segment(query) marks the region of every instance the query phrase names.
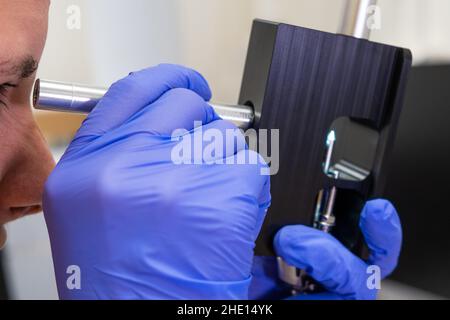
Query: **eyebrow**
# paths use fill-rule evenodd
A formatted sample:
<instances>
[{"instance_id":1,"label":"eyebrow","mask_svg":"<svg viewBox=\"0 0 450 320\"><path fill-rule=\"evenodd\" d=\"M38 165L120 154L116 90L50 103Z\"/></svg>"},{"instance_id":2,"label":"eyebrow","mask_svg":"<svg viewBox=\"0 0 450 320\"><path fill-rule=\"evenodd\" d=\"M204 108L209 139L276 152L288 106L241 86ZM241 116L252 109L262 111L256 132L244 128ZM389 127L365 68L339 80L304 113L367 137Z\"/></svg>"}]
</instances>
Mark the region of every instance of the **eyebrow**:
<instances>
[{"instance_id":1,"label":"eyebrow","mask_svg":"<svg viewBox=\"0 0 450 320\"><path fill-rule=\"evenodd\" d=\"M30 76L37 70L38 66L38 62L31 56L27 56L21 60L17 63L13 63L12 61L5 61L0 63L0 72L9 76L15 76L20 79L24 79Z\"/></svg>"}]
</instances>

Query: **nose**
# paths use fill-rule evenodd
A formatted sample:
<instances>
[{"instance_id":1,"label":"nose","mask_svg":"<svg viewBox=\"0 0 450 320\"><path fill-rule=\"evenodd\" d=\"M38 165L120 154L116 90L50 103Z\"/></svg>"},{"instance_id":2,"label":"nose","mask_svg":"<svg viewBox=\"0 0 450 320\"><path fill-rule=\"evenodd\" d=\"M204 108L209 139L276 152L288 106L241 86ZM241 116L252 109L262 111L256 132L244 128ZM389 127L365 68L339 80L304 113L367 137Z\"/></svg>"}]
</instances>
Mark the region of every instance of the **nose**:
<instances>
[{"instance_id":1,"label":"nose","mask_svg":"<svg viewBox=\"0 0 450 320\"><path fill-rule=\"evenodd\" d=\"M29 215L41 212L42 210L42 206L40 205L31 205L33 206L19 207L14 207L10 208L11 215L13 220Z\"/></svg>"}]
</instances>

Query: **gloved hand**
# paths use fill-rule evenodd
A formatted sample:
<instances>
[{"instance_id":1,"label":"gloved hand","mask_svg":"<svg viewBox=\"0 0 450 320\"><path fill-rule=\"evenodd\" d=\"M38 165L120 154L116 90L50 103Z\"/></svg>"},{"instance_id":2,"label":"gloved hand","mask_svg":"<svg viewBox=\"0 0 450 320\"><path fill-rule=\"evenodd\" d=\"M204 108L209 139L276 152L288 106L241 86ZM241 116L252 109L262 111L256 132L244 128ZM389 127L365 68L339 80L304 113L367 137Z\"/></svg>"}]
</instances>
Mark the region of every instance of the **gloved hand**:
<instances>
[{"instance_id":1,"label":"gloved hand","mask_svg":"<svg viewBox=\"0 0 450 320\"><path fill-rule=\"evenodd\" d=\"M383 200L375 200L367 203L362 211L360 219L360 227L370 251L369 261L364 261L354 255L332 236L321 231L301 225L284 227L275 236L274 245L277 255L281 257L289 264L304 270L326 288L328 292L290 297L290 299L324 299L328 300L347 299L362 299L367 300L376 298L378 290L371 286L377 283L371 281L377 270L368 267L374 265L379 267L380 275L382 280L395 269L401 249L402 235L400 220L396 211L390 202ZM253 272L253 280L250 291L250 299L286 298L287 286L278 279L275 257L255 257Z\"/></svg>"},{"instance_id":2,"label":"gloved hand","mask_svg":"<svg viewBox=\"0 0 450 320\"><path fill-rule=\"evenodd\" d=\"M225 135L227 130L236 130L235 126L219 118L207 102L212 95L204 78L195 71L174 65L162 65L132 74L114 84L85 121L46 184L43 205L50 237L59 296L64 299L246 299L250 283L254 244L270 202L269 177L260 174L262 169L267 167L260 158L256 164L220 164L211 162L219 160L235 163L238 156L255 156L246 148L244 137L238 133L239 143L231 144L224 139L224 152L207 153L207 144L196 148L194 136L203 130L205 140L207 131ZM172 160L174 150L184 141L193 142L192 162L200 160L199 164L175 164ZM188 130L171 137L175 128ZM203 126L194 128L194 121L200 121Z\"/></svg>"}]
</instances>

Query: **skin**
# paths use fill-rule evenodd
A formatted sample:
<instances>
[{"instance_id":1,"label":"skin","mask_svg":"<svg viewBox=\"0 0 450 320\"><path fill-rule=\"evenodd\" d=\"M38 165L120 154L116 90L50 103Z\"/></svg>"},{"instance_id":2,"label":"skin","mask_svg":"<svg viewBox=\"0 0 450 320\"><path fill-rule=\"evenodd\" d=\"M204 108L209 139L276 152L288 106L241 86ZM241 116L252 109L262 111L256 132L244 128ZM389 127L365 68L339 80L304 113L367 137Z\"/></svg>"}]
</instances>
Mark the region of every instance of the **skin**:
<instances>
[{"instance_id":1,"label":"skin","mask_svg":"<svg viewBox=\"0 0 450 320\"><path fill-rule=\"evenodd\" d=\"M21 217L41 211L41 202L44 184L55 164L50 152L48 146L35 121L31 110L30 97L35 77L35 71L42 54L47 34L49 0L0 0L0 75L0 226ZM3 226L0 230L0 248L6 237Z\"/></svg>"}]
</instances>

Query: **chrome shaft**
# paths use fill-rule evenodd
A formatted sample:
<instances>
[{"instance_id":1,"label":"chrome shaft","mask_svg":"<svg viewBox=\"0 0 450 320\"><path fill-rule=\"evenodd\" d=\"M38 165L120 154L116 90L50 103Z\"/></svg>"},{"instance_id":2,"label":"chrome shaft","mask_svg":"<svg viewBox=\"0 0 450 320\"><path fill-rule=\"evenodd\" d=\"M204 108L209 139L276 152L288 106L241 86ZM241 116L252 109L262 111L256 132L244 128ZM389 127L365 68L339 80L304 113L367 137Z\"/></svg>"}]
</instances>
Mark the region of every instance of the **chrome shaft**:
<instances>
[{"instance_id":1,"label":"chrome shaft","mask_svg":"<svg viewBox=\"0 0 450 320\"><path fill-rule=\"evenodd\" d=\"M107 91L107 89L68 83L37 79L34 87L32 101L34 108L44 110L78 113L89 113L97 104ZM252 126L254 119L254 112L252 107L243 105L233 105L211 104L215 111L221 118L232 122L238 127L245 130Z\"/></svg>"},{"instance_id":2,"label":"chrome shaft","mask_svg":"<svg viewBox=\"0 0 450 320\"><path fill-rule=\"evenodd\" d=\"M369 39L371 31L367 25L368 13L368 9L372 6L377 5L377 0L347 0L346 5L344 9L344 13L340 28L339 33L355 37L365 39Z\"/></svg>"}]
</instances>

